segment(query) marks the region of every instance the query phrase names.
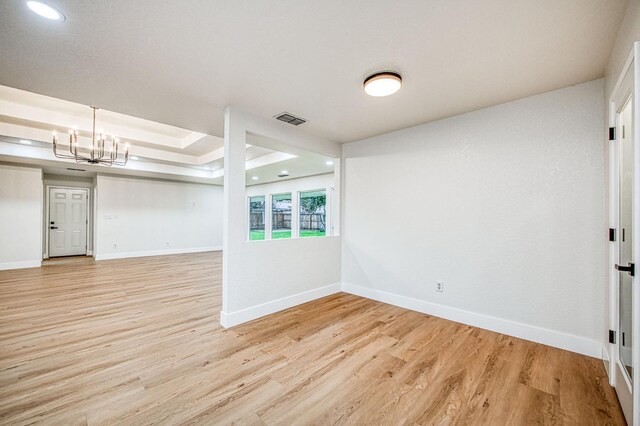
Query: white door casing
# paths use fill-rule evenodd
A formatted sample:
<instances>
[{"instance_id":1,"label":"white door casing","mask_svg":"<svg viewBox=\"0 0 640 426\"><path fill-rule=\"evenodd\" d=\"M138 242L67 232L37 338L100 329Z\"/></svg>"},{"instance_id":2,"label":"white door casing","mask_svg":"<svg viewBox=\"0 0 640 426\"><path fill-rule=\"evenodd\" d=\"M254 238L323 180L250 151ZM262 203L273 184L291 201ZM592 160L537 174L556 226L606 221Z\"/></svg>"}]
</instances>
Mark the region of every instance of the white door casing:
<instances>
[{"instance_id":1,"label":"white door casing","mask_svg":"<svg viewBox=\"0 0 640 426\"><path fill-rule=\"evenodd\" d=\"M615 341L609 344L609 373L610 383L615 389L626 419L629 424L640 424L640 343L638 338L640 331L640 291L636 288L638 284L637 275L633 276L627 271L616 271L616 264L626 270L632 264L640 266L640 166L640 115L638 86L635 82L640 81L640 72L637 59L640 52L640 43L636 42L633 49L613 90L609 103L609 127L615 129L615 136L609 147L610 159L610 227L615 229L616 239L610 246L610 328L616 335ZM622 237L623 227L626 233L624 242ZM626 333L623 346L622 333ZM627 305L621 307L621 301Z\"/></svg>"},{"instance_id":2,"label":"white door casing","mask_svg":"<svg viewBox=\"0 0 640 426\"><path fill-rule=\"evenodd\" d=\"M84 189L51 187L49 190L49 220L48 224L49 232L49 246L48 253L49 257L53 257L79 255L87 255L87 226L88 226L87 215L88 190Z\"/></svg>"}]
</instances>

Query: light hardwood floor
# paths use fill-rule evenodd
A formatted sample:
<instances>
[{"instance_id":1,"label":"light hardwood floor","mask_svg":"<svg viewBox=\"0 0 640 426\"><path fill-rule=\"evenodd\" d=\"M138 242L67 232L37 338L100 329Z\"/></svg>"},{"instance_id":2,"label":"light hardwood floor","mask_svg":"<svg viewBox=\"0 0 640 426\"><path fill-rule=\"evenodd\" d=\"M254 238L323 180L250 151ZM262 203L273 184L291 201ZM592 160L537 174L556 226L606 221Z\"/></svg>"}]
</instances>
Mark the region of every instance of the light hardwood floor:
<instances>
[{"instance_id":1,"label":"light hardwood floor","mask_svg":"<svg viewBox=\"0 0 640 426\"><path fill-rule=\"evenodd\" d=\"M217 323L221 300L221 253L205 253L84 263L78 266L68 263L17 271L0 271L0 423L5 424L176 424L443 424L625 424L614 392L608 385L602 361L345 294L334 295L226 331Z\"/></svg>"}]
</instances>

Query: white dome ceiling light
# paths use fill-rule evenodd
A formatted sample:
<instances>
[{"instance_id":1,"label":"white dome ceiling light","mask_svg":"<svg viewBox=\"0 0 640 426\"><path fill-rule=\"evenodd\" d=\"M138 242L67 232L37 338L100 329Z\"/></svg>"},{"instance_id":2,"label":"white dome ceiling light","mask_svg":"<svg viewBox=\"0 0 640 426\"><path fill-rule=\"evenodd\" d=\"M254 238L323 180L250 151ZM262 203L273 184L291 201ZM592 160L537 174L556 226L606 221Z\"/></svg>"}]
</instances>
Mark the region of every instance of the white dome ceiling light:
<instances>
[{"instance_id":1,"label":"white dome ceiling light","mask_svg":"<svg viewBox=\"0 0 640 426\"><path fill-rule=\"evenodd\" d=\"M46 3L38 1L27 1L27 5L32 11L40 16L50 20L61 22L65 21L65 16L58 10L52 6Z\"/></svg>"},{"instance_id":2,"label":"white dome ceiling light","mask_svg":"<svg viewBox=\"0 0 640 426\"><path fill-rule=\"evenodd\" d=\"M402 85L402 78L398 73L392 72L378 72L365 79L364 84L364 90L368 95L376 97L382 97L390 95L398 91Z\"/></svg>"}]
</instances>

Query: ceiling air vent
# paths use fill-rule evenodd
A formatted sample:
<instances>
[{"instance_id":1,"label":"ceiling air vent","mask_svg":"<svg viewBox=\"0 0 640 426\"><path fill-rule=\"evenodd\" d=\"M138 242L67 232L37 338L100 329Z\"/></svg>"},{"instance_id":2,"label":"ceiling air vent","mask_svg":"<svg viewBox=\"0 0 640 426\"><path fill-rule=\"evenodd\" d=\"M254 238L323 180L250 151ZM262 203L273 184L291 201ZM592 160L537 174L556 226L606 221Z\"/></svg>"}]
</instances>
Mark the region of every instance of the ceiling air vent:
<instances>
[{"instance_id":1,"label":"ceiling air vent","mask_svg":"<svg viewBox=\"0 0 640 426\"><path fill-rule=\"evenodd\" d=\"M275 116L276 119L292 125L297 126L306 122L307 120L304 119L296 116L287 112L282 113Z\"/></svg>"}]
</instances>

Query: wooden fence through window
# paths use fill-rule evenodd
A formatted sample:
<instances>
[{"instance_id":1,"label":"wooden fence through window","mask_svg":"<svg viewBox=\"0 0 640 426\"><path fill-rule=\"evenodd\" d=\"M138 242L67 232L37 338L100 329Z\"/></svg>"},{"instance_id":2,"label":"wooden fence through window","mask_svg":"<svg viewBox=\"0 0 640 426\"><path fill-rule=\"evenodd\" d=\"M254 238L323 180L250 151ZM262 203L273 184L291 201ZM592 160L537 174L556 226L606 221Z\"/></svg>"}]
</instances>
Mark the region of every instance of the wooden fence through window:
<instances>
[{"instance_id":1,"label":"wooden fence through window","mask_svg":"<svg viewBox=\"0 0 640 426\"><path fill-rule=\"evenodd\" d=\"M324 231L326 228L325 214L321 214L317 213L310 214L300 213L300 230L317 230Z\"/></svg>"},{"instance_id":2,"label":"wooden fence through window","mask_svg":"<svg viewBox=\"0 0 640 426\"><path fill-rule=\"evenodd\" d=\"M300 216L300 230L314 230L324 231L326 228L326 215L318 213L311 214L301 213ZM291 213L274 212L272 218L272 228L277 230L280 229L291 229ZM251 212L250 217L250 230L265 230L264 212Z\"/></svg>"}]
</instances>

